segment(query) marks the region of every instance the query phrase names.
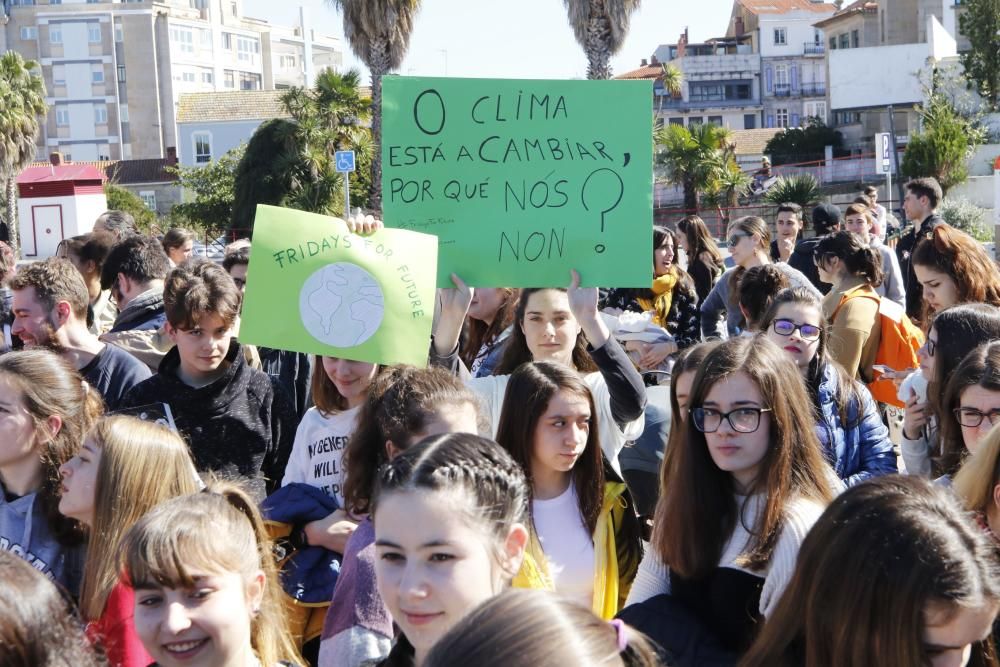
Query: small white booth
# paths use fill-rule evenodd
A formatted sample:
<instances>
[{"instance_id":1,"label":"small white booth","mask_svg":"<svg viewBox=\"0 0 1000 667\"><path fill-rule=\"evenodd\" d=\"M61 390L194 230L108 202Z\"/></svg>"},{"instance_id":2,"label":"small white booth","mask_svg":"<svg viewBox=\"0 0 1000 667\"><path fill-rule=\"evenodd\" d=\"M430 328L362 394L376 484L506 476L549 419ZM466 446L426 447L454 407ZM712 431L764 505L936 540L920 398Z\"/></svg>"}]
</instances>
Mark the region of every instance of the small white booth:
<instances>
[{"instance_id":1,"label":"small white booth","mask_svg":"<svg viewBox=\"0 0 1000 667\"><path fill-rule=\"evenodd\" d=\"M18 212L22 256L27 259L43 259L55 255L59 241L92 231L96 218L108 209L103 187L105 175L92 165L61 164L26 168L17 178L19 199Z\"/></svg>"}]
</instances>

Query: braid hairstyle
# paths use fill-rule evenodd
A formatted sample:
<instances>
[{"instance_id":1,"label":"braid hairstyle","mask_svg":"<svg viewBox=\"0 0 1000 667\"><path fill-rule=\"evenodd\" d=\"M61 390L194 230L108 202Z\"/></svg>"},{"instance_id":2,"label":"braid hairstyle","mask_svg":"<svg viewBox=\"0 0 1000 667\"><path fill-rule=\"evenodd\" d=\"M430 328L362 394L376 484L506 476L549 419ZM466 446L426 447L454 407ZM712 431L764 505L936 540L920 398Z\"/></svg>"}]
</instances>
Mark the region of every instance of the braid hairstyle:
<instances>
[{"instance_id":1,"label":"braid hairstyle","mask_svg":"<svg viewBox=\"0 0 1000 667\"><path fill-rule=\"evenodd\" d=\"M515 524L527 524L529 508L529 492L527 482L520 465L496 442L473 434L455 433L428 437L400 454L380 472L376 494L373 504L373 516L376 523L379 501L392 493L422 490L458 492L465 495L466 502L456 502L455 507L471 525L480 526L500 545ZM515 573L509 571L508 576L513 577Z\"/></svg>"}]
</instances>

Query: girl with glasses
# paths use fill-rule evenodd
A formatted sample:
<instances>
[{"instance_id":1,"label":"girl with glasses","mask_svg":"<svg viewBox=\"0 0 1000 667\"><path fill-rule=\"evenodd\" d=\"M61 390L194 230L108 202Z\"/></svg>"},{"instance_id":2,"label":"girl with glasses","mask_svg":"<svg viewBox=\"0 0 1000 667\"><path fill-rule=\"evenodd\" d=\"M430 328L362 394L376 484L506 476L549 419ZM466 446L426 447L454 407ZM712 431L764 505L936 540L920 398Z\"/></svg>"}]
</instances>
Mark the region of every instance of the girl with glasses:
<instances>
[{"instance_id":1,"label":"girl with glasses","mask_svg":"<svg viewBox=\"0 0 1000 667\"><path fill-rule=\"evenodd\" d=\"M1000 568L994 547L951 494L922 480L891 475L848 490L830 505L802 544L791 583L741 667L818 667L856 665L898 665L934 667L994 666L998 663L986 640L1000 605Z\"/></svg>"},{"instance_id":2,"label":"girl with glasses","mask_svg":"<svg viewBox=\"0 0 1000 667\"><path fill-rule=\"evenodd\" d=\"M874 400L866 387L848 375L841 366L830 359L828 349L829 333L822 320L821 303L805 291L788 289L780 292L762 319L762 334L782 349L794 362L803 378L817 418L815 430L826 456L840 479L849 487L872 477L898 472L893 446Z\"/></svg>"},{"instance_id":3,"label":"girl with glasses","mask_svg":"<svg viewBox=\"0 0 1000 667\"><path fill-rule=\"evenodd\" d=\"M745 271L753 267L771 264L770 251L770 232L766 222L761 218L753 216L736 219L729 225L727 242L735 267L726 271L703 302L701 308L701 328L705 339L726 337L720 321L725 314L725 329L729 337L738 335L745 325L739 304L738 293L739 282ZM818 299L822 296L801 272L782 262L774 265L786 275L791 286L804 288L815 292Z\"/></svg>"},{"instance_id":4,"label":"girl with glasses","mask_svg":"<svg viewBox=\"0 0 1000 667\"><path fill-rule=\"evenodd\" d=\"M954 306L937 314L931 322L925 344L918 352L921 377L927 388L924 396L912 389L906 399L903 424L901 451L907 473L936 478L954 474L960 462L955 453L961 454L963 447L958 444L959 438L950 437L949 454L945 455L944 440L940 437L939 428L946 418L949 403L945 397L945 390L964 356L981 345L1000 338L1000 308L984 304L977 303Z\"/></svg>"},{"instance_id":5,"label":"girl with glasses","mask_svg":"<svg viewBox=\"0 0 1000 667\"><path fill-rule=\"evenodd\" d=\"M981 441L995 424L1000 423L1000 341L994 341L974 349L966 356L954 371L945 389L940 422L940 467L947 474L954 474L968 454L975 454Z\"/></svg>"},{"instance_id":6,"label":"girl with glasses","mask_svg":"<svg viewBox=\"0 0 1000 667\"><path fill-rule=\"evenodd\" d=\"M689 401L690 415L684 437L673 453L654 522L654 534L627 601L638 608L627 607L620 617L664 646L676 659L672 665L699 664L709 650L740 654L748 648L762 619L770 615L791 576L800 543L833 496L833 480L813 428L814 424L803 380L785 354L764 336L740 337L724 341L708 353L696 377ZM698 642L693 641L692 627L702 628Z\"/></svg>"},{"instance_id":7,"label":"girl with glasses","mask_svg":"<svg viewBox=\"0 0 1000 667\"><path fill-rule=\"evenodd\" d=\"M847 231L841 231L826 237L817 244L814 258L821 280L834 286L821 302L824 319L830 323L829 349L831 358L843 366L849 377L857 377L867 383L873 381L873 367L881 336L880 300L876 290L883 280L882 260L878 252L859 236Z\"/></svg>"}]
</instances>

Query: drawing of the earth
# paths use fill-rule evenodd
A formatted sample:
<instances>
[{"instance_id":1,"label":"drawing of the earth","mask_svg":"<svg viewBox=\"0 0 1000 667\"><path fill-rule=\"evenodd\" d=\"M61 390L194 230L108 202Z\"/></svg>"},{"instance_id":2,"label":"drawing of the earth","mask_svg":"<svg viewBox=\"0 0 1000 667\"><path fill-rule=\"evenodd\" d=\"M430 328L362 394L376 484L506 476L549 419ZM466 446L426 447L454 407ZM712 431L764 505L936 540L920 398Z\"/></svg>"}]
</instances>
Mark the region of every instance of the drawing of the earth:
<instances>
[{"instance_id":1,"label":"drawing of the earth","mask_svg":"<svg viewBox=\"0 0 1000 667\"><path fill-rule=\"evenodd\" d=\"M316 339L330 346L344 348L360 345L374 335L382 322L384 310L384 295L376 279L365 269L353 263L337 262L326 266L316 271L304 283L299 296L300 317L304 328Z\"/></svg>"}]
</instances>

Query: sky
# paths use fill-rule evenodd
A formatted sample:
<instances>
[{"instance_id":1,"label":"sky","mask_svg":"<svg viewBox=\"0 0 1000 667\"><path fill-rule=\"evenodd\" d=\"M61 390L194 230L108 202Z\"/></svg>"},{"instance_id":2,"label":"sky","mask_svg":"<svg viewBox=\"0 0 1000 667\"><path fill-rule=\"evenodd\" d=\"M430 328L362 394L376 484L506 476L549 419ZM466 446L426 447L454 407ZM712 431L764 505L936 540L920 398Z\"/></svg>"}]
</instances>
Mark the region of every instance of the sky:
<instances>
[{"instance_id":1,"label":"sky","mask_svg":"<svg viewBox=\"0 0 1000 667\"><path fill-rule=\"evenodd\" d=\"M407 57L399 71L401 75L500 78L585 78L587 62L569 27L563 2L558 0L423 0L415 25ZM682 3L677 0L644 0L642 7L632 18L629 35L622 49L612 60L613 73L620 74L639 67L642 59L650 56L659 44L675 42L685 27L689 27L690 41L695 42L724 35L731 11L732 0L699 0L695 3ZM298 24L298 6L304 6L314 30L343 39L342 17L324 0L244 0L244 14L280 25ZM362 70L367 82L367 71L344 42L344 64Z\"/></svg>"}]
</instances>

